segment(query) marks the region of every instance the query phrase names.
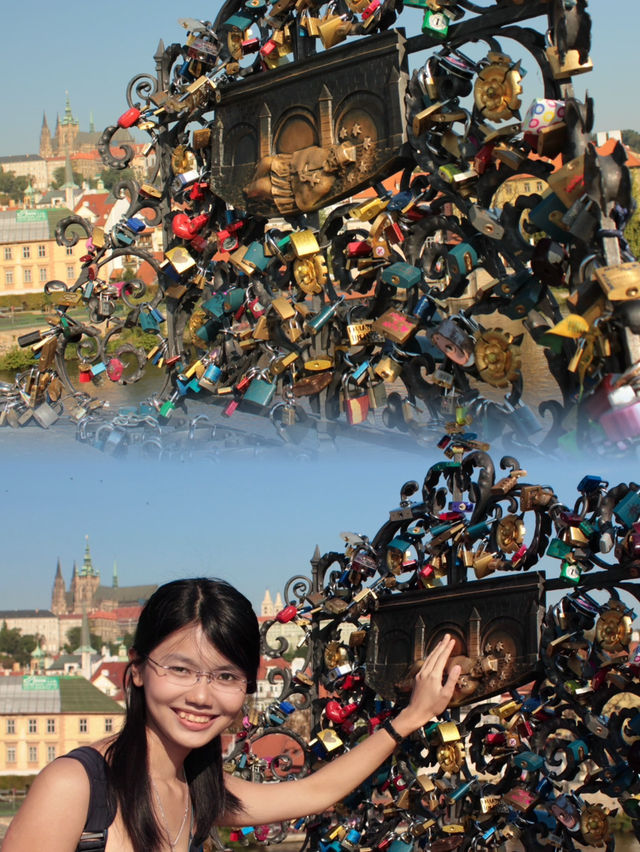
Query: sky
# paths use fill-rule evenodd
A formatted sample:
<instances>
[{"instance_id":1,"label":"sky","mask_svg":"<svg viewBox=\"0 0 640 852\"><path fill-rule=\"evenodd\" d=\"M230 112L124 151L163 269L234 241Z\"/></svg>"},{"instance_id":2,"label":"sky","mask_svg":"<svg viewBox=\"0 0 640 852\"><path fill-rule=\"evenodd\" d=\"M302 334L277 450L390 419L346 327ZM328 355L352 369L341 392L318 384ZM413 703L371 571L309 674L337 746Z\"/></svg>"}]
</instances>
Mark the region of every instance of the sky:
<instances>
[{"instance_id":1,"label":"sky","mask_svg":"<svg viewBox=\"0 0 640 852\"><path fill-rule=\"evenodd\" d=\"M48 449L40 430L33 429L33 443L28 453L12 453L5 440L0 457L0 521L2 528L0 555L0 609L48 607L58 557L68 585L74 560L81 566L87 534L95 566L101 571L104 585L110 585L115 560L121 585L160 583L181 577L204 575L221 577L235 584L258 608L267 587L274 598L292 575L310 576L310 561L317 543L321 553L344 550L343 530L373 536L388 517L388 510L398 507L401 485L410 478L422 483L430 465L445 458L438 449L407 452L379 449L325 451L321 462L292 460L290 455L248 458L229 456L218 462L176 463L113 459L82 445L55 452ZM619 462L553 461L524 454L518 459L528 472L527 482L551 485L564 503L572 507L578 495L576 485L586 472L601 476L613 485L633 475ZM549 560L550 577L558 573L558 561ZM499 475L499 454L491 452Z\"/></svg>"},{"instance_id":2,"label":"sky","mask_svg":"<svg viewBox=\"0 0 640 852\"><path fill-rule=\"evenodd\" d=\"M373 535L397 504L400 487L407 479L422 481L430 464L442 457L434 452L344 451L326 454L321 463L259 458L190 464L144 463L133 460L115 461L91 449L52 450L34 428L32 447L25 440L13 449L7 438L0 445L0 609L48 607L58 557L68 584L74 560L81 565L87 534L95 564L108 584L116 561L121 585L151 583L200 574L219 576L234 582L258 607L267 586L274 595L293 574L309 575L309 561L317 543L321 551L342 550L341 530ZM180 4L166 0L112 1L102 6L74 0L56 6L42 0L4 3L0 44L6 72L1 97L0 155L37 151L43 109L54 127L56 111L63 112L66 89L82 129L87 129L91 110L98 129L112 123L126 109L125 86L135 74L153 69L153 54L161 37L168 44L183 38L179 16L213 19L220 5L193 0ZM628 127L640 129L638 99L629 97L638 74L634 61L640 18L639 0L616 0L615 4L592 0L595 72L575 81L579 96L586 86L596 99L597 129ZM584 473L597 473L613 482L626 481L633 473L609 462L559 463L537 458L527 465L530 482L550 483L569 505L577 497L575 486ZM525 85L530 98L536 93L536 73L531 69Z\"/></svg>"},{"instance_id":3,"label":"sky","mask_svg":"<svg viewBox=\"0 0 640 852\"><path fill-rule=\"evenodd\" d=\"M65 0L64 4L53 5L47 0L7 0L3 5L0 45L5 71L5 83L0 96L0 107L3 119L0 135L0 154L37 153L43 112L47 115L50 128L54 129L56 113L64 114L65 92L69 92L73 113L79 119L82 130L88 130L91 111L98 130L116 121L127 107L125 95L127 83L136 74L154 71L153 57L161 37L166 45L184 39L185 31L177 22L182 16L212 21L220 7L220 2L157 0L114 0L102 5L87 4L85 0ZM640 20L639 0L590 0L589 9L593 19L593 50L594 72L575 79L577 95L583 98L585 87L596 100L596 130L640 128L640 103L634 95L638 73L635 61ZM406 9L400 21L411 35L419 32L420 16L416 10ZM539 90L531 59L523 104L524 110Z\"/></svg>"}]
</instances>

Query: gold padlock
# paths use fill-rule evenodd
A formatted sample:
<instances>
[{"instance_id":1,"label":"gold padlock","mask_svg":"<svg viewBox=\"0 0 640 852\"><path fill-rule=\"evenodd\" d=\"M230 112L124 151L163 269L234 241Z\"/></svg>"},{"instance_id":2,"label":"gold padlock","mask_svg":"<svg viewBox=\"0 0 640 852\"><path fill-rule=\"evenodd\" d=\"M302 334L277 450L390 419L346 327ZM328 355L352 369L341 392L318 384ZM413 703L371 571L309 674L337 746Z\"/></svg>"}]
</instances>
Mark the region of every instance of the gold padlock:
<instances>
[{"instance_id":1,"label":"gold padlock","mask_svg":"<svg viewBox=\"0 0 640 852\"><path fill-rule=\"evenodd\" d=\"M315 234L312 230L308 229L303 231L292 232L290 235L290 243L296 258L303 258L317 254L320 250L320 248Z\"/></svg>"},{"instance_id":2,"label":"gold padlock","mask_svg":"<svg viewBox=\"0 0 640 852\"><path fill-rule=\"evenodd\" d=\"M395 381L401 372L402 366L398 361L393 359L389 356L384 356L374 368L374 373L387 382L391 382Z\"/></svg>"},{"instance_id":3,"label":"gold padlock","mask_svg":"<svg viewBox=\"0 0 640 852\"><path fill-rule=\"evenodd\" d=\"M324 47L328 49L338 44L346 39L351 30L351 23L338 15L329 15L321 19L318 25L318 32Z\"/></svg>"},{"instance_id":4,"label":"gold padlock","mask_svg":"<svg viewBox=\"0 0 640 852\"><path fill-rule=\"evenodd\" d=\"M566 80L573 76L589 72L593 69L593 62L589 56L583 64L580 59L578 50L568 50L565 55L563 60L561 60L558 48L553 46L546 49L546 55L550 65L554 79L560 81Z\"/></svg>"},{"instance_id":5,"label":"gold padlock","mask_svg":"<svg viewBox=\"0 0 640 852\"><path fill-rule=\"evenodd\" d=\"M438 724L436 732L442 743L454 742L460 740L460 733L457 726L454 722L443 722Z\"/></svg>"},{"instance_id":6,"label":"gold padlock","mask_svg":"<svg viewBox=\"0 0 640 852\"><path fill-rule=\"evenodd\" d=\"M296 312L291 303L285 297L277 297L272 301L271 305L278 315L283 320L288 320L295 317Z\"/></svg>"},{"instance_id":7,"label":"gold padlock","mask_svg":"<svg viewBox=\"0 0 640 852\"><path fill-rule=\"evenodd\" d=\"M602 267L595 270L595 276L607 299L611 301L619 301L634 300L640 298L640 262L635 261L609 267Z\"/></svg>"},{"instance_id":8,"label":"gold padlock","mask_svg":"<svg viewBox=\"0 0 640 852\"><path fill-rule=\"evenodd\" d=\"M177 246L165 252L165 256L169 261L176 271L180 274L194 267L197 264L195 260L184 246Z\"/></svg>"},{"instance_id":9,"label":"gold padlock","mask_svg":"<svg viewBox=\"0 0 640 852\"><path fill-rule=\"evenodd\" d=\"M372 328L372 320L364 320L359 322L347 325L347 333L350 344L354 347L370 336Z\"/></svg>"}]
</instances>

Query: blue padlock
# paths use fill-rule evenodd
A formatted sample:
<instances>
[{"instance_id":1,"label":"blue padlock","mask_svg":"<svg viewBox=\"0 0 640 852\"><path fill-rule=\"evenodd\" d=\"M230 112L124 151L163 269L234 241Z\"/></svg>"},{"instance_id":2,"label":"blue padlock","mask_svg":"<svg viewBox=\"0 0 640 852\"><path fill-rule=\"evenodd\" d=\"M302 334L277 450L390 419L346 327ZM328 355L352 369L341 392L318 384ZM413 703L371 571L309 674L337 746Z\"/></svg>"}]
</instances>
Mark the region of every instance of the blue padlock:
<instances>
[{"instance_id":1,"label":"blue padlock","mask_svg":"<svg viewBox=\"0 0 640 852\"><path fill-rule=\"evenodd\" d=\"M634 490L630 490L625 497L617 503L613 510L616 519L628 529L637 521L640 516L640 494Z\"/></svg>"},{"instance_id":2,"label":"blue padlock","mask_svg":"<svg viewBox=\"0 0 640 852\"><path fill-rule=\"evenodd\" d=\"M478 259L477 253L471 244L462 241L461 243L453 247L448 250L447 259L448 268L451 275L459 275L464 277L476 267Z\"/></svg>"},{"instance_id":3,"label":"blue padlock","mask_svg":"<svg viewBox=\"0 0 640 852\"><path fill-rule=\"evenodd\" d=\"M214 383L218 381L222 373L221 369L217 364L211 364L206 367L203 376L207 381Z\"/></svg>"},{"instance_id":4,"label":"blue padlock","mask_svg":"<svg viewBox=\"0 0 640 852\"><path fill-rule=\"evenodd\" d=\"M243 397L243 401L247 401L263 407L270 404L274 396L276 388L276 381L269 382L265 379L257 377L253 378Z\"/></svg>"},{"instance_id":5,"label":"blue padlock","mask_svg":"<svg viewBox=\"0 0 640 852\"><path fill-rule=\"evenodd\" d=\"M413 287L422 280L422 270L408 263L401 262L397 262L384 269L381 275L381 281L398 289L409 289Z\"/></svg>"}]
</instances>

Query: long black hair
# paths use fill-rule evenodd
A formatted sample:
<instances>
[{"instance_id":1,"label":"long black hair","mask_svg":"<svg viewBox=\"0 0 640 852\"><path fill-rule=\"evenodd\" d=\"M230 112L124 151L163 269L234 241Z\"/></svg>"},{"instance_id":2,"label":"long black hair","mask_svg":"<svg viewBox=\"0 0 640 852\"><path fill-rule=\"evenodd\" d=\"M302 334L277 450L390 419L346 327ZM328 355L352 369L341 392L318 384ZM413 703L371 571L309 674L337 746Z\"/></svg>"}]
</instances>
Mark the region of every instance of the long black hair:
<instances>
[{"instance_id":1,"label":"long black hair","mask_svg":"<svg viewBox=\"0 0 640 852\"><path fill-rule=\"evenodd\" d=\"M158 588L141 611L132 648L134 656L125 673L126 715L123 729L106 751L111 792L117 799L125 827L136 852L145 852L160 845L162 836L154 815L148 772L141 772L140 767L147 766L146 708L144 689L133 684L131 667L145 660L161 642L174 632L188 625L198 625L215 648L244 672L248 682L247 692L255 692L259 655L259 632L257 619L249 601L230 584L217 579L197 578L171 582ZM211 742L190 752L185 761L184 767L193 809L194 843L203 843L217 817L227 809L236 809L241 806L236 797L226 791L223 780L220 739L218 735Z\"/></svg>"}]
</instances>

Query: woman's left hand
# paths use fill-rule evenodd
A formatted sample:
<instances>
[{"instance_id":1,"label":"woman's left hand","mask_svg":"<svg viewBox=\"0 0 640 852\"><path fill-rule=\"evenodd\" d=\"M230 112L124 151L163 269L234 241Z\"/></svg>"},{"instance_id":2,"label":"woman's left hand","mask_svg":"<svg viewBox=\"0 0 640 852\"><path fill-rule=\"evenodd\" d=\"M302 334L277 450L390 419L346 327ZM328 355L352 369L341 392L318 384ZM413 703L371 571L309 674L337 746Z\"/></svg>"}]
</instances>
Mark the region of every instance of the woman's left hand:
<instances>
[{"instance_id":1,"label":"woman's left hand","mask_svg":"<svg viewBox=\"0 0 640 852\"><path fill-rule=\"evenodd\" d=\"M444 676L447 663L456 641L446 634L427 657L416 676L409 705L394 719L393 725L401 735L406 736L413 732L444 711L452 698L462 668L458 665L452 666L445 681Z\"/></svg>"}]
</instances>

